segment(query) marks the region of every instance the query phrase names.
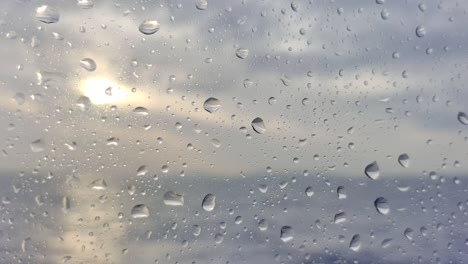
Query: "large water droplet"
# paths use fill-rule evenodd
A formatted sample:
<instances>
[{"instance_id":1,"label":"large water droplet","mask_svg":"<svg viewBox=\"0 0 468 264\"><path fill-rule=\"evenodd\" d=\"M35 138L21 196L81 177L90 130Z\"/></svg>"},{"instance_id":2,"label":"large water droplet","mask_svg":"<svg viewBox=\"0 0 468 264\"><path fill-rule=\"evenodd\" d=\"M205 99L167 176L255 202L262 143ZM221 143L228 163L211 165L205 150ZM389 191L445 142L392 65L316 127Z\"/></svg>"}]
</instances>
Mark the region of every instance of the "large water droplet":
<instances>
[{"instance_id":1,"label":"large water droplet","mask_svg":"<svg viewBox=\"0 0 468 264\"><path fill-rule=\"evenodd\" d=\"M91 187L90 188L94 189L95 190L106 190L107 186L107 184L105 180L103 179L99 179L92 181L89 186Z\"/></svg>"},{"instance_id":2,"label":"large water droplet","mask_svg":"<svg viewBox=\"0 0 468 264\"><path fill-rule=\"evenodd\" d=\"M412 240L414 235L414 233L413 229L409 228L406 228L403 233L404 235L408 240Z\"/></svg>"},{"instance_id":3,"label":"large water droplet","mask_svg":"<svg viewBox=\"0 0 468 264\"><path fill-rule=\"evenodd\" d=\"M356 252L358 252L360 250L361 246L360 236L357 234L353 236L350 242L349 247L352 250Z\"/></svg>"},{"instance_id":4,"label":"large water droplet","mask_svg":"<svg viewBox=\"0 0 468 264\"><path fill-rule=\"evenodd\" d=\"M205 211L209 212L213 210L215 207L215 199L216 199L215 195L214 195L210 193L205 196L202 203L202 207Z\"/></svg>"},{"instance_id":5,"label":"large water droplet","mask_svg":"<svg viewBox=\"0 0 468 264\"><path fill-rule=\"evenodd\" d=\"M459 112L457 116L458 121L462 124L464 125L468 125L468 116L463 112Z\"/></svg>"},{"instance_id":6,"label":"large water droplet","mask_svg":"<svg viewBox=\"0 0 468 264\"><path fill-rule=\"evenodd\" d=\"M251 121L251 125L254 131L260 134L261 134L266 132L266 128L264 122L262 121L264 120L259 117L256 118Z\"/></svg>"},{"instance_id":7,"label":"large water droplet","mask_svg":"<svg viewBox=\"0 0 468 264\"><path fill-rule=\"evenodd\" d=\"M147 109L144 107L139 106L139 107L134 108L133 113L138 116L147 116L149 114Z\"/></svg>"},{"instance_id":8,"label":"large water droplet","mask_svg":"<svg viewBox=\"0 0 468 264\"><path fill-rule=\"evenodd\" d=\"M280 237L283 242L287 242L292 240L293 238L293 230L291 226L284 226L280 228L282 229L281 230Z\"/></svg>"},{"instance_id":9,"label":"large water droplet","mask_svg":"<svg viewBox=\"0 0 468 264\"><path fill-rule=\"evenodd\" d=\"M218 233L217 233L214 238L215 239L215 243L218 244L222 243L224 239L224 236L222 234Z\"/></svg>"},{"instance_id":10,"label":"large water droplet","mask_svg":"<svg viewBox=\"0 0 468 264\"><path fill-rule=\"evenodd\" d=\"M55 7L53 7L46 5L42 5L36 9L35 17L40 21L48 24L52 23L56 23L59 21L60 15L58 11Z\"/></svg>"},{"instance_id":11,"label":"large water droplet","mask_svg":"<svg viewBox=\"0 0 468 264\"><path fill-rule=\"evenodd\" d=\"M203 106L206 111L210 113L213 113L217 111L221 108L221 102L219 99L212 97L210 97L205 101Z\"/></svg>"},{"instance_id":12,"label":"large water droplet","mask_svg":"<svg viewBox=\"0 0 468 264\"><path fill-rule=\"evenodd\" d=\"M291 6L291 9L296 12L298 12L299 8L299 3L297 1L293 1L290 6Z\"/></svg>"},{"instance_id":13,"label":"large water droplet","mask_svg":"<svg viewBox=\"0 0 468 264\"><path fill-rule=\"evenodd\" d=\"M207 0L198 0L196 4L196 8L199 10L206 10L208 5L208 4Z\"/></svg>"},{"instance_id":14,"label":"large water droplet","mask_svg":"<svg viewBox=\"0 0 468 264\"><path fill-rule=\"evenodd\" d=\"M421 26L418 26L415 31L416 36L420 38L424 37L426 35L426 31L425 27Z\"/></svg>"},{"instance_id":15,"label":"large water droplet","mask_svg":"<svg viewBox=\"0 0 468 264\"><path fill-rule=\"evenodd\" d=\"M379 178L380 174L379 166L378 165L376 161L373 162L365 167L365 174L371 179L376 180Z\"/></svg>"},{"instance_id":16,"label":"large water droplet","mask_svg":"<svg viewBox=\"0 0 468 264\"><path fill-rule=\"evenodd\" d=\"M341 213L337 213L334 217L334 222L335 224L339 224L345 222L346 220L346 214L343 212L339 212Z\"/></svg>"},{"instance_id":17,"label":"large water droplet","mask_svg":"<svg viewBox=\"0 0 468 264\"><path fill-rule=\"evenodd\" d=\"M45 144L43 140L42 139L39 139L35 140L30 143L30 147L31 151L37 153L37 152L41 152L45 150Z\"/></svg>"},{"instance_id":18,"label":"large water droplet","mask_svg":"<svg viewBox=\"0 0 468 264\"><path fill-rule=\"evenodd\" d=\"M80 61L80 66L86 70L91 72L96 70L96 64L93 59L87 58L85 58Z\"/></svg>"},{"instance_id":19,"label":"large water droplet","mask_svg":"<svg viewBox=\"0 0 468 264\"><path fill-rule=\"evenodd\" d=\"M150 213L149 209L146 205L142 204L138 204L133 207L131 211L131 217L134 218L148 218Z\"/></svg>"},{"instance_id":20,"label":"large water droplet","mask_svg":"<svg viewBox=\"0 0 468 264\"><path fill-rule=\"evenodd\" d=\"M398 157L398 161L402 167L407 168L410 166L410 160L409 156L405 153L403 154L402 154Z\"/></svg>"},{"instance_id":21,"label":"large water droplet","mask_svg":"<svg viewBox=\"0 0 468 264\"><path fill-rule=\"evenodd\" d=\"M249 50L245 48L239 48L236 52L236 56L241 59L243 59L247 58L249 54Z\"/></svg>"},{"instance_id":22,"label":"large water droplet","mask_svg":"<svg viewBox=\"0 0 468 264\"><path fill-rule=\"evenodd\" d=\"M165 193L163 198L164 202L165 205L174 206L180 206L184 205L184 199L183 195L178 194L173 191L169 191Z\"/></svg>"},{"instance_id":23,"label":"large water droplet","mask_svg":"<svg viewBox=\"0 0 468 264\"><path fill-rule=\"evenodd\" d=\"M144 34L146 35L150 35L156 33L160 28L160 23L155 20L154 20L149 19L142 22L139 27L139 31Z\"/></svg>"},{"instance_id":24,"label":"large water droplet","mask_svg":"<svg viewBox=\"0 0 468 264\"><path fill-rule=\"evenodd\" d=\"M144 165L140 166L137 170L137 176L145 176L148 172L148 168Z\"/></svg>"},{"instance_id":25,"label":"large water droplet","mask_svg":"<svg viewBox=\"0 0 468 264\"><path fill-rule=\"evenodd\" d=\"M266 231L268 228L268 223L265 219L261 219L258 223L258 227L260 230L261 231Z\"/></svg>"},{"instance_id":26,"label":"large water droplet","mask_svg":"<svg viewBox=\"0 0 468 264\"><path fill-rule=\"evenodd\" d=\"M387 215L388 214L390 210L387 199L383 197L380 197L376 199L374 203L376 209L379 213L383 215Z\"/></svg>"},{"instance_id":27,"label":"large water droplet","mask_svg":"<svg viewBox=\"0 0 468 264\"><path fill-rule=\"evenodd\" d=\"M78 0L77 3L78 6L83 9L91 9L94 5L94 0Z\"/></svg>"}]
</instances>

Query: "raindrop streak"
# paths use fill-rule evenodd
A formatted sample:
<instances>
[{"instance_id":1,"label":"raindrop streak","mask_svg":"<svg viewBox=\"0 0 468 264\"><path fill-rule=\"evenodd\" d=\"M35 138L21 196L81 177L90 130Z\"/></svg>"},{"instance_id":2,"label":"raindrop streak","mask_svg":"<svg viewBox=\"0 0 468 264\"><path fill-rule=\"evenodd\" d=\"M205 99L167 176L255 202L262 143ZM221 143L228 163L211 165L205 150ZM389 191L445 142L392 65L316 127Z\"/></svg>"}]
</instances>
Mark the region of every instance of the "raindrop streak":
<instances>
[{"instance_id":1,"label":"raindrop streak","mask_svg":"<svg viewBox=\"0 0 468 264\"><path fill-rule=\"evenodd\" d=\"M360 236L357 234L353 236L350 242L349 247L352 250L356 252L358 252L360 250L361 246Z\"/></svg>"},{"instance_id":2,"label":"raindrop streak","mask_svg":"<svg viewBox=\"0 0 468 264\"><path fill-rule=\"evenodd\" d=\"M221 102L219 99L212 97L210 97L205 101L203 106L206 111L210 113L213 113L217 111L221 108Z\"/></svg>"},{"instance_id":3,"label":"raindrop streak","mask_svg":"<svg viewBox=\"0 0 468 264\"><path fill-rule=\"evenodd\" d=\"M376 209L379 213L383 215L387 215L388 214L390 210L387 199L383 197L380 197L376 199L374 203Z\"/></svg>"},{"instance_id":4,"label":"raindrop streak","mask_svg":"<svg viewBox=\"0 0 468 264\"><path fill-rule=\"evenodd\" d=\"M420 38L424 37L426 35L426 31L425 27L421 26L418 26L415 31L416 36Z\"/></svg>"},{"instance_id":5,"label":"raindrop streak","mask_svg":"<svg viewBox=\"0 0 468 264\"><path fill-rule=\"evenodd\" d=\"M409 156L405 153L403 154L402 154L398 157L398 161L402 167L407 168L410 166L410 160Z\"/></svg>"},{"instance_id":6,"label":"raindrop streak","mask_svg":"<svg viewBox=\"0 0 468 264\"><path fill-rule=\"evenodd\" d=\"M36 9L35 17L40 21L49 24L58 22L60 18L60 15L57 9L53 7L51 7L47 5L42 5Z\"/></svg>"},{"instance_id":7,"label":"raindrop streak","mask_svg":"<svg viewBox=\"0 0 468 264\"><path fill-rule=\"evenodd\" d=\"M236 56L241 59L243 59L247 58L249 54L249 50L244 48L239 48L236 52Z\"/></svg>"},{"instance_id":8,"label":"raindrop streak","mask_svg":"<svg viewBox=\"0 0 468 264\"><path fill-rule=\"evenodd\" d=\"M184 204L184 199L183 195L178 194L173 191L169 191L165 193L163 198L164 202L165 205L172 206L183 206Z\"/></svg>"},{"instance_id":9,"label":"raindrop streak","mask_svg":"<svg viewBox=\"0 0 468 264\"><path fill-rule=\"evenodd\" d=\"M464 125L468 125L468 116L463 112L459 112L457 116L459 122Z\"/></svg>"},{"instance_id":10,"label":"raindrop streak","mask_svg":"<svg viewBox=\"0 0 468 264\"><path fill-rule=\"evenodd\" d=\"M91 72L96 70L97 67L95 61L89 58L85 58L80 61L80 66L84 69Z\"/></svg>"},{"instance_id":11,"label":"raindrop streak","mask_svg":"<svg viewBox=\"0 0 468 264\"><path fill-rule=\"evenodd\" d=\"M376 161L373 162L365 167L365 174L371 179L376 180L379 178L380 174L379 166L378 165Z\"/></svg>"},{"instance_id":12,"label":"raindrop streak","mask_svg":"<svg viewBox=\"0 0 468 264\"><path fill-rule=\"evenodd\" d=\"M150 35L156 33L160 28L160 24L155 20L154 20L149 19L142 22L139 27L139 31L144 34L146 35Z\"/></svg>"},{"instance_id":13,"label":"raindrop streak","mask_svg":"<svg viewBox=\"0 0 468 264\"><path fill-rule=\"evenodd\" d=\"M144 107L138 106L140 107L136 107L133 111L134 114L138 116L147 116L149 114L147 109Z\"/></svg>"},{"instance_id":14,"label":"raindrop streak","mask_svg":"<svg viewBox=\"0 0 468 264\"><path fill-rule=\"evenodd\" d=\"M260 134L262 134L266 132L266 128L264 123L262 119L260 117L256 117L251 123L251 125L254 131Z\"/></svg>"},{"instance_id":15,"label":"raindrop streak","mask_svg":"<svg viewBox=\"0 0 468 264\"><path fill-rule=\"evenodd\" d=\"M213 210L215 207L215 199L216 199L215 195L214 195L210 193L205 196L202 203L202 207L205 211L209 212Z\"/></svg>"},{"instance_id":16,"label":"raindrop streak","mask_svg":"<svg viewBox=\"0 0 468 264\"><path fill-rule=\"evenodd\" d=\"M280 237L283 242L287 242L292 240L293 238L293 231L291 226L283 226L281 229Z\"/></svg>"},{"instance_id":17,"label":"raindrop streak","mask_svg":"<svg viewBox=\"0 0 468 264\"><path fill-rule=\"evenodd\" d=\"M148 208L146 205L142 204L138 204L133 207L131 211L131 217L136 219L137 218L148 218L150 213Z\"/></svg>"}]
</instances>

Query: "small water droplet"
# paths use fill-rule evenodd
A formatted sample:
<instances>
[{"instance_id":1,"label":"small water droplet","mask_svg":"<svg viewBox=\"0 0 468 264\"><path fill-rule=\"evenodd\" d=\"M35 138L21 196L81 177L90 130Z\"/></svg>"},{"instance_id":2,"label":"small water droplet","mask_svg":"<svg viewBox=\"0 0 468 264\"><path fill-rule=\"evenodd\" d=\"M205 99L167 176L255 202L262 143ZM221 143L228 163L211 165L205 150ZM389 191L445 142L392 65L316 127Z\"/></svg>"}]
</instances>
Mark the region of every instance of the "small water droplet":
<instances>
[{"instance_id":1,"label":"small water droplet","mask_svg":"<svg viewBox=\"0 0 468 264\"><path fill-rule=\"evenodd\" d=\"M308 197L310 197L314 195L314 190L313 192L312 186L311 188L310 186L306 188L305 193Z\"/></svg>"},{"instance_id":2,"label":"small water droplet","mask_svg":"<svg viewBox=\"0 0 468 264\"><path fill-rule=\"evenodd\" d=\"M213 210L215 207L215 202L216 198L215 195L214 195L210 193L205 196L202 202L202 207L205 211L209 212Z\"/></svg>"},{"instance_id":3,"label":"small water droplet","mask_svg":"<svg viewBox=\"0 0 468 264\"><path fill-rule=\"evenodd\" d=\"M221 108L221 102L219 99L212 97L210 97L205 101L203 106L206 111L210 113L213 113L217 111Z\"/></svg>"},{"instance_id":4,"label":"small water droplet","mask_svg":"<svg viewBox=\"0 0 468 264\"><path fill-rule=\"evenodd\" d=\"M30 147L31 151L35 153L41 152L45 150L45 144L43 140L42 139L38 139L32 142L31 141Z\"/></svg>"},{"instance_id":5,"label":"small water droplet","mask_svg":"<svg viewBox=\"0 0 468 264\"><path fill-rule=\"evenodd\" d=\"M149 19L144 21L139 25L139 31L144 34L146 35L150 35L155 33L159 31L160 27L160 25L158 21Z\"/></svg>"},{"instance_id":6,"label":"small water droplet","mask_svg":"<svg viewBox=\"0 0 468 264\"><path fill-rule=\"evenodd\" d=\"M148 218L150 214L149 208L146 205L142 204L138 204L133 207L131 211L131 217L136 219L139 218Z\"/></svg>"},{"instance_id":7,"label":"small water droplet","mask_svg":"<svg viewBox=\"0 0 468 264\"><path fill-rule=\"evenodd\" d=\"M87 111L89 108L91 104L91 102L89 98L85 96L80 96L77 100L75 104L81 111Z\"/></svg>"},{"instance_id":8,"label":"small water droplet","mask_svg":"<svg viewBox=\"0 0 468 264\"><path fill-rule=\"evenodd\" d=\"M365 167L365 174L371 179L376 180L379 178L380 174L379 166L378 165L376 161L373 162Z\"/></svg>"},{"instance_id":9,"label":"small water droplet","mask_svg":"<svg viewBox=\"0 0 468 264\"><path fill-rule=\"evenodd\" d=\"M261 231L265 231L268 229L268 225L269 226L267 221L265 220L267 219L261 219L258 223L258 227L260 230Z\"/></svg>"},{"instance_id":10,"label":"small water droplet","mask_svg":"<svg viewBox=\"0 0 468 264\"><path fill-rule=\"evenodd\" d=\"M259 118L261 117L256 117L258 118L253 119L251 123L251 125L254 131L258 133L258 134L262 134L266 132L266 128L263 119Z\"/></svg>"},{"instance_id":11,"label":"small water droplet","mask_svg":"<svg viewBox=\"0 0 468 264\"><path fill-rule=\"evenodd\" d=\"M80 66L84 69L91 72L96 70L96 64L93 59L87 58L85 58L80 61Z\"/></svg>"}]
</instances>

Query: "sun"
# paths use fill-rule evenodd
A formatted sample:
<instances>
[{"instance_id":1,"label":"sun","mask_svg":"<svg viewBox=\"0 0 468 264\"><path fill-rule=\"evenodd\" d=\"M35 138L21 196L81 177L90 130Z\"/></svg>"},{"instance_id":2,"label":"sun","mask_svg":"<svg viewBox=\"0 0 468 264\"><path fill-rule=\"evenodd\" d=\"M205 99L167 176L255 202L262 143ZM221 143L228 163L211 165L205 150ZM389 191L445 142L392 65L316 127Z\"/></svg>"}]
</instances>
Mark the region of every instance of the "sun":
<instances>
[{"instance_id":1,"label":"sun","mask_svg":"<svg viewBox=\"0 0 468 264\"><path fill-rule=\"evenodd\" d=\"M127 99L128 95L127 91L108 79L102 78L96 78L85 81L81 88L84 95L90 99L91 103L98 105L103 104L109 104L118 103L123 101Z\"/></svg>"}]
</instances>

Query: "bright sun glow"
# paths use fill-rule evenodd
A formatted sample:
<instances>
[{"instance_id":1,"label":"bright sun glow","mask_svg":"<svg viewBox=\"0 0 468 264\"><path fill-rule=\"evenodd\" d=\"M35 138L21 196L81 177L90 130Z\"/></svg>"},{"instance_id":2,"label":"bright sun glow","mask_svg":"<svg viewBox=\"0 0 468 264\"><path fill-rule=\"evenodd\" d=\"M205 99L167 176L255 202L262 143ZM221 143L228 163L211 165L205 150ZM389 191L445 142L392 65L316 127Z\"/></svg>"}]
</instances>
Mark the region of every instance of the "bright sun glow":
<instances>
[{"instance_id":1,"label":"bright sun glow","mask_svg":"<svg viewBox=\"0 0 468 264\"><path fill-rule=\"evenodd\" d=\"M87 96L93 104L108 104L121 102L128 97L128 93L123 89L119 87L114 83L107 79L99 78L101 79L91 79L86 81L82 87L82 90L85 96Z\"/></svg>"}]
</instances>

